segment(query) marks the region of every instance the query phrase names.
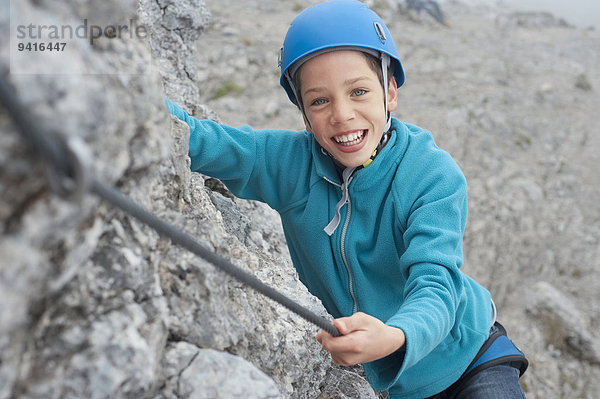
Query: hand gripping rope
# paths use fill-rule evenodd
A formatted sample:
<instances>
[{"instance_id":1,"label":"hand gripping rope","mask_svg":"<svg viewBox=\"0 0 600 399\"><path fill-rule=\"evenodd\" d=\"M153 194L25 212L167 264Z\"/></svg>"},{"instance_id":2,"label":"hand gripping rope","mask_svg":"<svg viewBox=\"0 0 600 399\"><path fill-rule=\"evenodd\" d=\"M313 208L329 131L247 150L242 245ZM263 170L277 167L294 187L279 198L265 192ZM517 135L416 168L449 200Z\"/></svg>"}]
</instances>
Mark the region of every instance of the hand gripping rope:
<instances>
[{"instance_id":1,"label":"hand gripping rope","mask_svg":"<svg viewBox=\"0 0 600 399\"><path fill-rule=\"evenodd\" d=\"M61 197L70 200L79 200L88 190L92 193L157 231L160 235L170 239L174 243L201 257L221 270L257 291L280 304L333 336L340 336L338 329L328 321L269 286L265 284L249 273L231 263L230 261L208 249L188 234L159 218L152 213L141 207L116 188L105 183L90 174L86 162L90 157L87 148L82 141L76 138L64 138L43 130L27 113L25 107L16 100L16 96L3 74L0 78L0 101L7 110L24 137L49 166L49 183L54 192Z\"/></svg>"}]
</instances>

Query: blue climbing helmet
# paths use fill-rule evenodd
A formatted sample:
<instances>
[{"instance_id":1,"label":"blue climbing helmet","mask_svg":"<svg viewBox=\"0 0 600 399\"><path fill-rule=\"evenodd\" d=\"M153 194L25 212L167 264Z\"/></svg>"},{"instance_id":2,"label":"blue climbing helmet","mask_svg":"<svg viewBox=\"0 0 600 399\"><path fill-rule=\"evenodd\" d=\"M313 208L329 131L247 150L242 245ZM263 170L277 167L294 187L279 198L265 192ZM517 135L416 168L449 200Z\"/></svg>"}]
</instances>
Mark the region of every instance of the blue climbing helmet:
<instances>
[{"instance_id":1,"label":"blue climbing helmet","mask_svg":"<svg viewBox=\"0 0 600 399\"><path fill-rule=\"evenodd\" d=\"M296 101L297 97L293 81L294 74L304 62L324 52L345 49L359 50L373 55L382 62L384 86L384 92L387 87L387 68L391 64L398 88L402 85L405 79L403 69L394 42L388 29L381 18L366 5L356 0L330 0L307 8L294 19L289 28L279 55L279 65L281 69L280 83L293 103L301 107ZM387 111L387 95L386 97L386 113Z\"/></svg>"}]
</instances>

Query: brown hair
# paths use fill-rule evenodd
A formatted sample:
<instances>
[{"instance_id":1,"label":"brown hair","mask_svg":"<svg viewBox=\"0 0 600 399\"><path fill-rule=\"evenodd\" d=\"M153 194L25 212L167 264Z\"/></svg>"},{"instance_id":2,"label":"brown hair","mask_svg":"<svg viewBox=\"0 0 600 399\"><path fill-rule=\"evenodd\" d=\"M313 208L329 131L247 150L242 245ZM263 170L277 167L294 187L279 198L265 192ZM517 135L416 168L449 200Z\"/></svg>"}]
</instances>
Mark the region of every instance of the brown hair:
<instances>
[{"instance_id":1,"label":"brown hair","mask_svg":"<svg viewBox=\"0 0 600 399\"><path fill-rule=\"evenodd\" d=\"M375 72L382 86L383 86L383 77L381 65L381 61L373 55L360 51L365 57L368 65L373 72ZM293 76L293 83L296 90L296 94L298 98L296 100L298 107L302 109L301 85L300 72L303 66L300 66ZM387 69L388 79L389 83L393 75L393 70L391 65ZM384 95L385 95L387 88L384 88Z\"/></svg>"}]
</instances>

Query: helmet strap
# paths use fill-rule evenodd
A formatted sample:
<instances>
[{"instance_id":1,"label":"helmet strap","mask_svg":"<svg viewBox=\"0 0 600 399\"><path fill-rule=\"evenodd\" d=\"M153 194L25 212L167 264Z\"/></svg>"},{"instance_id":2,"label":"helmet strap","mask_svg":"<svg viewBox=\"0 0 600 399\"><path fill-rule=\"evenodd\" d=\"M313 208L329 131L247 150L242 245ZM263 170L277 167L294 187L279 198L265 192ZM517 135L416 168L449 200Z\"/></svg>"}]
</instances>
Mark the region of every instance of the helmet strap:
<instances>
[{"instance_id":1,"label":"helmet strap","mask_svg":"<svg viewBox=\"0 0 600 399\"><path fill-rule=\"evenodd\" d=\"M386 124L383 133L386 133L391 127L391 115L388 111L388 84L389 86L388 77L388 70L390 63L390 56L384 53L381 53L381 61L382 75L384 95L385 112Z\"/></svg>"},{"instance_id":2,"label":"helmet strap","mask_svg":"<svg viewBox=\"0 0 600 399\"><path fill-rule=\"evenodd\" d=\"M290 76L290 72L289 70L284 73L284 75L293 93L295 100L296 104L301 112L306 122L311 129L312 129L312 127L309 119L308 118L303 106L302 101L301 101L296 88L294 84L293 78Z\"/></svg>"}]
</instances>

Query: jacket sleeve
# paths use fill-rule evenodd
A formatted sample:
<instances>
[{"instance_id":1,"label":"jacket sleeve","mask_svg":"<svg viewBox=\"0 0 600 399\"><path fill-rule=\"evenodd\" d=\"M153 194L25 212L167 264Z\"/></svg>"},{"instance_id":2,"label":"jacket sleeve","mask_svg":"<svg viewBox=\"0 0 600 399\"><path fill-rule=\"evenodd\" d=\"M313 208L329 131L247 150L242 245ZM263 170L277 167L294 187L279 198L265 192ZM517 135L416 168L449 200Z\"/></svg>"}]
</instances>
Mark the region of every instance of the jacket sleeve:
<instances>
[{"instance_id":1,"label":"jacket sleeve","mask_svg":"<svg viewBox=\"0 0 600 399\"><path fill-rule=\"evenodd\" d=\"M406 337L404 358L392 368L388 362L388 378L395 379L407 369L415 365L437 347L451 341L458 328L456 321L461 319L457 313L464 303L465 297L464 279L459 269L462 265L462 242L467 213L466 179L450 155L440 150L431 142L429 150L416 152L413 159L405 159L412 166L406 169L403 181L403 190L396 191L397 199L405 212L399 215L398 225L402 226L404 251L399 259L407 271L402 304L397 312L387 320L386 324L403 329Z\"/></svg>"},{"instance_id":2,"label":"jacket sleeve","mask_svg":"<svg viewBox=\"0 0 600 399\"><path fill-rule=\"evenodd\" d=\"M301 199L302 192L300 188L307 176L306 169L310 162L310 145L307 135L300 132L281 130L254 130L247 125L235 128L207 120L199 120L189 115L180 107L167 99L166 103L171 114L188 124L190 129L189 152L192 170L220 179L233 194L241 198L257 200L265 202L277 210Z\"/></svg>"},{"instance_id":3,"label":"jacket sleeve","mask_svg":"<svg viewBox=\"0 0 600 399\"><path fill-rule=\"evenodd\" d=\"M409 216L404 234L405 252L401 258L403 264L409 265L408 277L404 291L404 301L398 313L387 322L402 328L406 335L408 344L404 361L408 367L417 362L442 342L448 335L456 320L456 312L463 298L464 284L459 269L462 265L462 240L467 209L466 194L466 183L459 176L455 176L449 182L447 177L445 182L455 186L452 192L436 195L435 191L424 194L416 204Z\"/></svg>"}]
</instances>

